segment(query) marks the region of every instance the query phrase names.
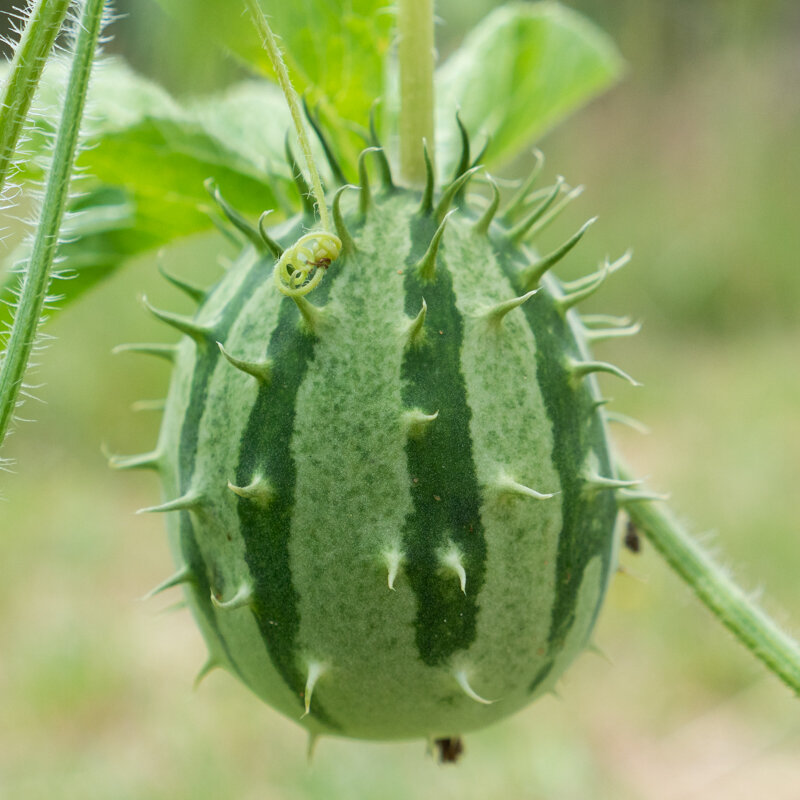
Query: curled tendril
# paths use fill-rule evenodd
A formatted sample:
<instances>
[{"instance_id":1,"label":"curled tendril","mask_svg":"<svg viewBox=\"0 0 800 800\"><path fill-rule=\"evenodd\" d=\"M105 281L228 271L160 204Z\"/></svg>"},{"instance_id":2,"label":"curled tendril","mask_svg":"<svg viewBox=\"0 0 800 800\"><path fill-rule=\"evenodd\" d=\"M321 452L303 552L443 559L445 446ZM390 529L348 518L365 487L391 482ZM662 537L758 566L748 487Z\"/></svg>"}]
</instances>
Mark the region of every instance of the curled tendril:
<instances>
[{"instance_id":1,"label":"curled tendril","mask_svg":"<svg viewBox=\"0 0 800 800\"><path fill-rule=\"evenodd\" d=\"M286 249L276 265L273 273L275 282L280 292L289 297L299 297L307 294L317 287L323 278L325 271L341 252L342 242L337 236L329 232L315 231L304 235L292 246Z\"/></svg>"}]
</instances>

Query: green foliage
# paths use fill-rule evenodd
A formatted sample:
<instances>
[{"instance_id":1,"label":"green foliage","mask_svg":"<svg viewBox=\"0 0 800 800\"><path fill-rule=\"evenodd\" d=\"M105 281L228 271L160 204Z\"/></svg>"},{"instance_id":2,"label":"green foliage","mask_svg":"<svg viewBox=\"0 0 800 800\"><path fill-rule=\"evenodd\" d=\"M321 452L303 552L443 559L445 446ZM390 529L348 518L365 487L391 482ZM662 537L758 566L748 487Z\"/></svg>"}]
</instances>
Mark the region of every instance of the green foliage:
<instances>
[{"instance_id":1,"label":"green foliage","mask_svg":"<svg viewBox=\"0 0 800 800\"><path fill-rule=\"evenodd\" d=\"M330 120L347 120L363 125L374 99L384 93L386 60L391 38L392 16L390 0L352 0L348 3L310 0L301 3L278 0L262 0L261 5L271 24L280 33L283 49L294 84L300 93L311 91L313 100L320 101ZM209 38L224 46L251 68L263 75L272 76L272 71L261 42L249 19L232 0L159 0L162 6L190 28L192 35Z\"/></svg>"},{"instance_id":2,"label":"green foliage","mask_svg":"<svg viewBox=\"0 0 800 800\"><path fill-rule=\"evenodd\" d=\"M265 209L288 203L282 196L290 184L288 169L283 163L283 131L289 120L278 90L266 84L242 84L222 95L180 105L156 85L135 74L122 61L105 62L92 84L89 101L92 113L84 129L86 148L77 161L89 174L84 196L72 205L71 211L81 211L67 222L67 243L59 250L74 278L59 285L64 303L72 300L123 265L130 256L166 245L181 237L209 229L213 223L207 211L211 201L204 188L204 180L213 174L223 192L242 212L256 217ZM63 68L53 63L45 74L39 101L44 113L37 120L30 146L37 156L44 153L56 119ZM40 159L32 159L23 177L33 181L41 176ZM7 276L5 294L16 284L16 275ZM11 316L9 307L0 308L0 324Z\"/></svg>"},{"instance_id":3,"label":"green foliage","mask_svg":"<svg viewBox=\"0 0 800 800\"><path fill-rule=\"evenodd\" d=\"M491 143L485 159L488 166L501 165L513 159L526 145L613 84L622 72L622 60L612 41L582 16L555 3L514 3L499 8L481 22L437 73L439 141L451 162L457 150L457 134L452 123L453 110L460 107L462 119L468 130L491 136Z\"/></svg>"}]
</instances>

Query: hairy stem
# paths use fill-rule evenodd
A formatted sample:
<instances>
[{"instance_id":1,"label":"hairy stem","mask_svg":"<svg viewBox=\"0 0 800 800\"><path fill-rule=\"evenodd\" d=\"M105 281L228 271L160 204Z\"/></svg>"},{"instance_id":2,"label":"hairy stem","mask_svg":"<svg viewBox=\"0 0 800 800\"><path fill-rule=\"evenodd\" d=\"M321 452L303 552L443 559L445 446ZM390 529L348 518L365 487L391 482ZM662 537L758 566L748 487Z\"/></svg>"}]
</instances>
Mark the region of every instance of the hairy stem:
<instances>
[{"instance_id":1,"label":"hairy stem","mask_svg":"<svg viewBox=\"0 0 800 800\"><path fill-rule=\"evenodd\" d=\"M16 148L45 63L60 29L72 0L39 0L32 9L19 43L15 50L10 73L0 99L0 194L6 184Z\"/></svg>"},{"instance_id":2,"label":"hairy stem","mask_svg":"<svg viewBox=\"0 0 800 800\"><path fill-rule=\"evenodd\" d=\"M426 171L422 142L426 140L431 158L435 158L434 129L434 67L435 57L433 0L398 0L398 53L401 102L399 126L401 175L405 182L413 186L425 185Z\"/></svg>"},{"instance_id":3,"label":"hairy stem","mask_svg":"<svg viewBox=\"0 0 800 800\"><path fill-rule=\"evenodd\" d=\"M15 411L24 375L34 343L48 288L59 237L59 232L69 193L70 182L91 70L102 25L105 0L85 0L80 18L76 23L76 41L50 168L45 187L41 211L21 289L19 305L0 369L0 444L4 440Z\"/></svg>"},{"instance_id":4,"label":"hairy stem","mask_svg":"<svg viewBox=\"0 0 800 800\"><path fill-rule=\"evenodd\" d=\"M797 694L800 695L800 644L781 630L771 618L755 605L726 573L701 547L663 504L639 500L622 503L634 523L707 607L755 657L759 659ZM618 471L622 480L629 480L632 476L626 468L620 467Z\"/></svg>"},{"instance_id":5,"label":"hairy stem","mask_svg":"<svg viewBox=\"0 0 800 800\"><path fill-rule=\"evenodd\" d=\"M288 104L297 136L311 180L311 187L315 198L322 227L326 232L333 232L331 220L325 201L324 192L303 122L299 99L290 79L279 47L269 24L257 0L245 0L245 4L259 33L280 86Z\"/></svg>"}]
</instances>

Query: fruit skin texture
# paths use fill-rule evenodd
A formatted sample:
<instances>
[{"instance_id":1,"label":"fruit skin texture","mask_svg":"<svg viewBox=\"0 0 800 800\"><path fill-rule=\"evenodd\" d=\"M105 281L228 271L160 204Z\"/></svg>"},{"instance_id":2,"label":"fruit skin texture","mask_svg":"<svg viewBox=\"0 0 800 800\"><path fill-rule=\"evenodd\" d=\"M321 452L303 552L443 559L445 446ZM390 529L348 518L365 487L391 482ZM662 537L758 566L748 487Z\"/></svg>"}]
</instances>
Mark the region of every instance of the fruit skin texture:
<instances>
[{"instance_id":1,"label":"fruit skin texture","mask_svg":"<svg viewBox=\"0 0 800 800\"><path fill-rule=\"evenodd\" d=\"M179 343L160 439L152 462L161 472L172 549L188 601L210 649L209 665L225 667L270 705L316 734L382 739L451 736L483 726L513 713L550 688L587 642L615 563L616 498L594 478L613 475L595 380L577 366L588 359L577 314L567 309L560 283L546 275L535 282L540 290L520 304L498 305L529 292L531 252L513 242L497 221L483 233L466 201L447 217L437 253L427 251L445 214L412 191L393 187L367 197L364 211L345 212L344 250L312 293L297 302L277 291L272 275L275 258L249 245L190 320L166 319L188 334ZM311 225L308 215L271 232L274 239L288 247Z\"/></svg>"}]
</instances>

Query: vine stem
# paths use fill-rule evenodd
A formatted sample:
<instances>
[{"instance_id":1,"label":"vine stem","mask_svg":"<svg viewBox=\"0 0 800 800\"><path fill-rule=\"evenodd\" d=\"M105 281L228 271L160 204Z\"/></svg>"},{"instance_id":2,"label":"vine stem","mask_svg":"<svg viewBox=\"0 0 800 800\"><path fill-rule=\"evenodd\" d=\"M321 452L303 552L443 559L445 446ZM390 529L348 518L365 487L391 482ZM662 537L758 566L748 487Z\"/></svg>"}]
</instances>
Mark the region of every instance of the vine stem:
<instances>
[{"instance_id":1,"label":"vine stem","mask_svg":"<svg viewBox=\"0 0 800 800\"><path fill-rule=\"evenodd\" d=\"M40 218L35 232L30 256L21 287L19 304L0 369L0 443L4 440L15 411L25 372L36 337L36 333L50 281L53 262L58 244L60 227L69 194L70 182L92 66L102 25L105 0L85 0L80 18L75 24L76 41L50 168L44 192Z\"/></svg>"},{"instance_id":2,"label":"vine stem","mask_svg":"<svg viewBox=\"0 0 800 800\"><path fill-rule=\"evenodd\" d=\"M398 0L397 18L398 34L398 58L401 102L399 123L401 176L411 186L423 186L426 180L426 168L423 150L423 139L427 141L430 157L435 159L434 122L434 75L435 53L434 28L434 0Z\"/></svg>"},{"instance_id":3,"label":"vine stem","mask_svg":"<svg viewBox=\"0 0 800 800\"><path fill-rule=\"evenodd\" d=\"M0 193L5 186L20 136L47 57L61 28L68 9L72 0L39 0L31 12L18 45L15 50L9 78L0 98Z\"/></svg>"},{"instance_id":4,"label":"vine stem","mask_svg":"<svg viewBox=\"0 0 800 800\"><path fill-rule=\"evenodd\" d=\"M796 693L800 696L800 644L784 631L745 594L720 565L713 560L662 503L643 500L620 501L632 521L706 606L734 635L747 649ZM618 467L619 477L624 480L632 480L632 474L623 464Z\"/></svg>"},{"instance_id":5,"label":"vine stem","mask_svg":"<svg viewBox=\"0 0 800 800\"><path fill-rule=\"evenodd\" d=\"M311 180L311 187L315 198L322 227L326 232L333 232L331 220L325 201L323 188L303 122L298 95L292 84L282 55L275 36L257 0L245 0L245 4L261 39L288 105L296 133Z\"/></svg>"}]
</instances>

